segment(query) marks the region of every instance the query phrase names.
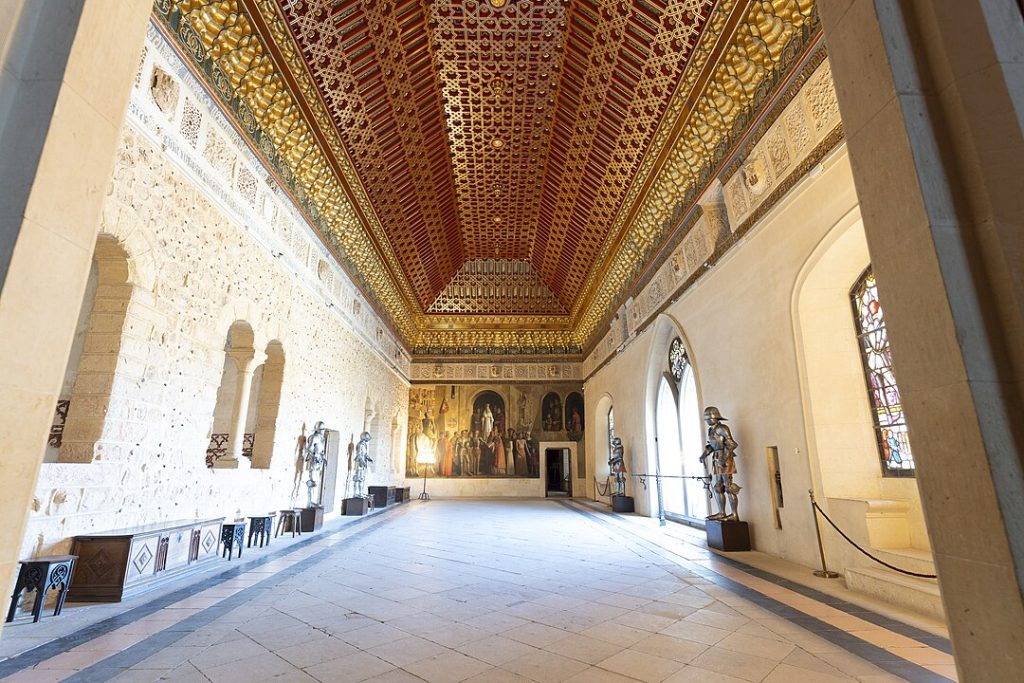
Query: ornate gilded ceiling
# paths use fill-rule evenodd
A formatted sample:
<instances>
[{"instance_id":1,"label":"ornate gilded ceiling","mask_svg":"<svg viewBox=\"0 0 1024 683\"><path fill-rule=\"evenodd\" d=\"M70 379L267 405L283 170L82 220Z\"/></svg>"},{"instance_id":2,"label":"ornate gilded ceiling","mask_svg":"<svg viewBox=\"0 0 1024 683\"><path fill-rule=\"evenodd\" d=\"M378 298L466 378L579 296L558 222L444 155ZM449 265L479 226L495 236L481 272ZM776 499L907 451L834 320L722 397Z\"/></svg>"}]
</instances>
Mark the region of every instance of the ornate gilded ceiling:
<instances>
[{"instance_id":1,"label":"ornate gilded ceiling","mask_svg":"<svg viewBox=\"0 0 1024 683\"><path fill-rule=\"evenodd\" d=\"M813 0L192 0L156 0L154 12L167 34L207 83L352 276L416 354L515 353L574 354L593 342L602 325L633 289L641 273L676 231L681 217L777 79L811 31Z\"/></svg>"}]
</instances>

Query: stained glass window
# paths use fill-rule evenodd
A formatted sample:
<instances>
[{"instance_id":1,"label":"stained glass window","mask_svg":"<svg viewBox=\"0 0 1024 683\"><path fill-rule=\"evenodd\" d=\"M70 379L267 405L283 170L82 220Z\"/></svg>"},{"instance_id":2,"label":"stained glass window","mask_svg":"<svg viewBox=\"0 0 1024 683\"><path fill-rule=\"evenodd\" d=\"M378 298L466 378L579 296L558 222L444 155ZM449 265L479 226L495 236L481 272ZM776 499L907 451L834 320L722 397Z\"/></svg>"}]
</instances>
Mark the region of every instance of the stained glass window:
<instances>
[{"instance_id":1,"label":"stained glass window","mask_svg":"<svg viewBox=\"0 0 1024 683\"><path fill-rule=\"evenodd\" d=\"M900 392L893 371L891 350L873 271L869 268L857 282L851 291L859 345L865 373L883 471L885 476L914 476L915 466L910 446Z\"/></svg>"},{"instance_id":2,"label":"stained glass window","mask_svg":"<svg viewBox=\"0 0 1024 683\"><path fill-rule=\"evenodd\" d=\"M669 365L670 371L674 379L679 382L688 363L687 355L680 338L676 337L671 343L669 349Z\"/></svg>"}]
</instances>

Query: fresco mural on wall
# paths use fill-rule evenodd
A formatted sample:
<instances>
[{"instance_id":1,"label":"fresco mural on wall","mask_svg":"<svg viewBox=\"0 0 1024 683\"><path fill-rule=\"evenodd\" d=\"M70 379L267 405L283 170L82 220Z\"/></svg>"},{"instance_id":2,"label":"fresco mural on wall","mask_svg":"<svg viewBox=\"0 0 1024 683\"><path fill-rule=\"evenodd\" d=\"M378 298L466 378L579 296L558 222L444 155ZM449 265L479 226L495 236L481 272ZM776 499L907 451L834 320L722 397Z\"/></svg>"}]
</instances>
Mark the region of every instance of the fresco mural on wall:
<instances>
[{"instance_id":1,"label":"fresco mural on wall","mask_svg":"<svg viewBox=\"0 0 1024 683\"><path fill-rule=\"evenodd\" d=\"M556 432L561 431L563 427L562 412L562 405L560 396L556 392L551 392L544 396L542 413L543 417L544 431L551 432Z\"/></svg>"},{"instance_id":2,"label":"fresco mural on wall","mask_svg":"<svg viewBox=\"0 0 1024 683\"><path fill-rule=\"evenodd\" d=\"M429 477L478 477L539 478L539 441L566 440L560 394L549 387L529 385L475 385L415 385L410 390L407 477L419 477L425 470ZM567 394L579 386L567 385L560 393ZM423 455L429 453L432 464L423 464Z\"/></svg>"},{"instance_id":3,"label":"fresco mural on wall","mask_svg":"<svg viewBox=\"0 0 1024 683\"><path fill-rule=\"evenodd\" d=\"M582 395L576 392L572 392L566 397L565 404L565 426L569 439L573 441L580 441L584 433L584 403Z\"/></svg>"}]
</instances>

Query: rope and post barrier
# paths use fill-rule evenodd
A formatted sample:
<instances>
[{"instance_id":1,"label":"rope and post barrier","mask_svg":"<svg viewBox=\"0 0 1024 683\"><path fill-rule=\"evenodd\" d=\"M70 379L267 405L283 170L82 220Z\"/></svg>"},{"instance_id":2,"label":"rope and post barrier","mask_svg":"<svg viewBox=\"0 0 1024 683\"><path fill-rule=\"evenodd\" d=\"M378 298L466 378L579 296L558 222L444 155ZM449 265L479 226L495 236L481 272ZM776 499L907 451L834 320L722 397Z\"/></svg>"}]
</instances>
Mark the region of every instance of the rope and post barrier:
<instances>
[{"instance_id":1,"label":"rope and post barrier","mask_svg":"<svg viewBox=\"0 0 1024 683\"><path fill-rule=\"evenodd\" d=\"M822 569L814 571L814 575L825 578L837 578L839 574L827 569L818 519L819 513L837 533L860 552L874 561L898 573L918 578L937 579L937 575L909 571L891 564L873 555L858 544L837 526L817 503L815 499L813 490L808 490L812 507Z\"/></svg>"}]
</instances>

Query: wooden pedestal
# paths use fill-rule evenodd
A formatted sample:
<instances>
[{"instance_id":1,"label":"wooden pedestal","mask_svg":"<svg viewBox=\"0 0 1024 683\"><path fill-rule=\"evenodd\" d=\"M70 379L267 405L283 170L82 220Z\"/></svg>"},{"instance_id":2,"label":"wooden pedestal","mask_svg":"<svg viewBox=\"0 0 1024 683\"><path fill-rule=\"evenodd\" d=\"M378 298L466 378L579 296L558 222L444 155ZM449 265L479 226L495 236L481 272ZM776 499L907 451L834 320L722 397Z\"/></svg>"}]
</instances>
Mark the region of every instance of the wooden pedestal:
<instances>
[{"instance_id":1,"label":"wooden pedestal","mask_svg":"<svg viewBox=\"0 0 1024 683\"><path fill-rule=\"evenodd\" d=\"M301 532L306 533L321 529L323 522L324 511L322 506L314 506L301 509Z\"/></svg>"},{"instance_id":2,"label":"wooden pedestal","mask_svg":"<svg viewBox=\"0 0 1024 683\"><path fill-rule=\"evenodd\" d=\"M707 542L710 547L724 551L750 551L751 547L748 523L741 521L706 520L706 530Z\"/></svg>"},{"instance_id":3,"label":"wooden pedestal","mask_svg":"<svg viewBox=\"0 0 1024 683\"><path fill-rule=\"evenodd\" d=\"M398 487L395 491L395 503L403 503L407 502L411 499L410 488L412 487Z\"/></svg>"},{"instance_id":4,"label":"wooden pedestal","mask_svg":"<svg viewBox=\"0 0 1024 683\"><path fill-rule=\"evenodd\" d=\"M612 496L612 508L614 512L631 513L635 511L634 501L633 497L627 496Z\"/></svg>"},{"instance_id":5,"label":"wooden pedestal","mask_svg":"<svg viewBox=\"0 0 1024 683\"><path fill-rule=\"evenodd\" d=\"M343 515L348 516L360 516L366 514L368 510L368 503L367 498L357 497L343 499Z\"/></svg>"}]
</instances>

